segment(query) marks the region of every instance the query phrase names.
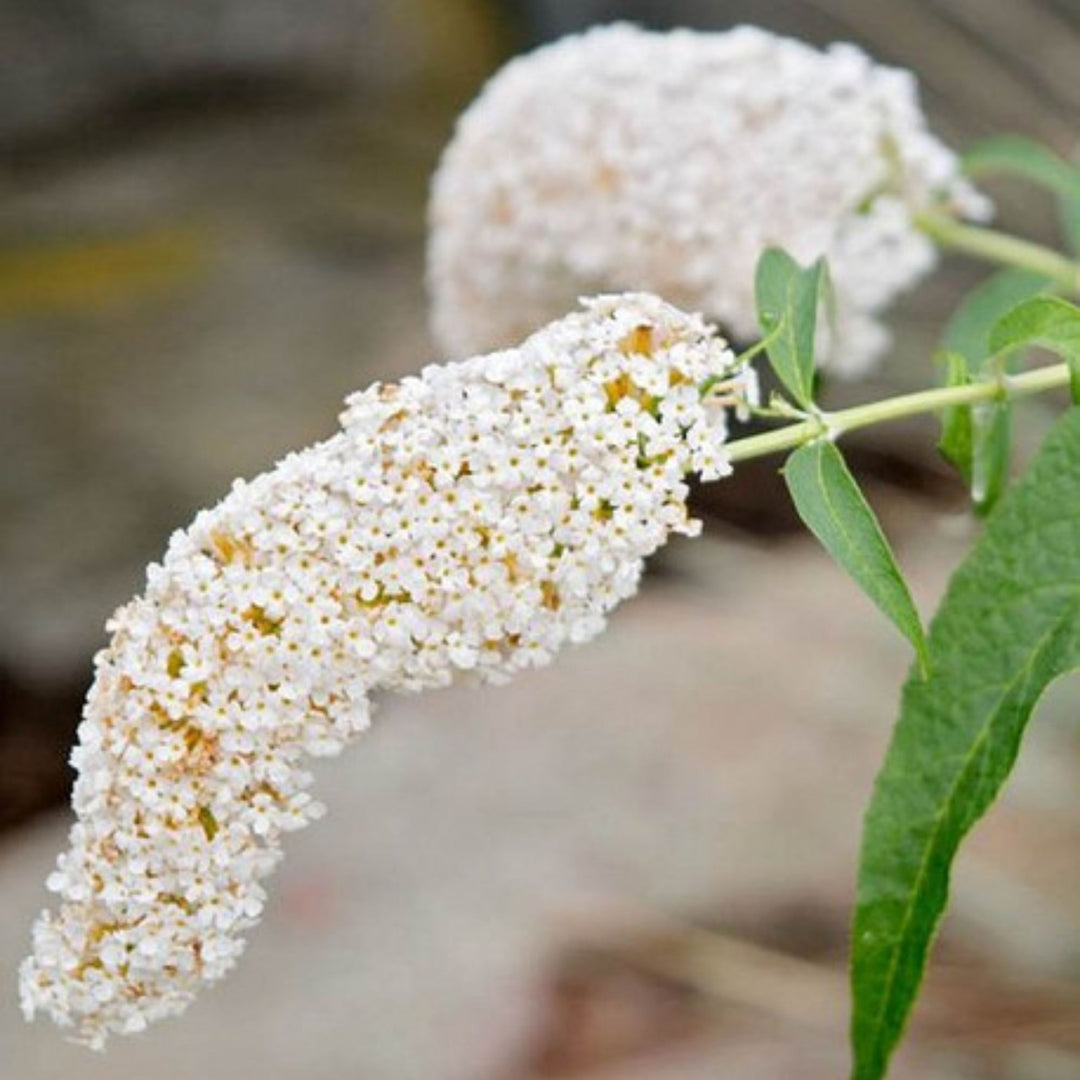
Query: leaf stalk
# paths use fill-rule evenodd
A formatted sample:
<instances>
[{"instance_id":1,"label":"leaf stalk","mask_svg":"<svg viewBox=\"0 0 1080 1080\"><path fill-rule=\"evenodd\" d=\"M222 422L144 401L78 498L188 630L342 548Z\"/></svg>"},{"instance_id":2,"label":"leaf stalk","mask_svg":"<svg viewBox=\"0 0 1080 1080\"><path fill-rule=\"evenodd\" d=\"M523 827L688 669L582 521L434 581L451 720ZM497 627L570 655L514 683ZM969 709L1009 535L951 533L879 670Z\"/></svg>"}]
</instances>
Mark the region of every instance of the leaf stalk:
<instances>
[{"instance_id":1,"label":"leaf stalk","mask_svg":"<svg viewBox=\"0 0 1080 1080\"><path fill-rule=\"evenodd\" d=\"M962 252L990 262L1025 269L1044 276L1072 295L1080 295L1080 264L1047 247L992 229L966 224L944 214L926 211L914 215L915 226L942 247Z\"/></svg>"},{"instance_id":2,"label":"leaf stalk","mask_svg":"<svg viewBox=\"0 0 1080 1080\"><path fill-rule=\"evenodd\" d=\"M924 413L935 412L948 407L997 400L1022 398L1069 385L1069 369L1066 363L1044 367L1018 375L1001 374L992 379L961 386L936 388L898 396L821 415L773 430L727 443L727 457L733 463L790 450L824 436L834 439L852 430Z\"/></svg>"}]
</instances>

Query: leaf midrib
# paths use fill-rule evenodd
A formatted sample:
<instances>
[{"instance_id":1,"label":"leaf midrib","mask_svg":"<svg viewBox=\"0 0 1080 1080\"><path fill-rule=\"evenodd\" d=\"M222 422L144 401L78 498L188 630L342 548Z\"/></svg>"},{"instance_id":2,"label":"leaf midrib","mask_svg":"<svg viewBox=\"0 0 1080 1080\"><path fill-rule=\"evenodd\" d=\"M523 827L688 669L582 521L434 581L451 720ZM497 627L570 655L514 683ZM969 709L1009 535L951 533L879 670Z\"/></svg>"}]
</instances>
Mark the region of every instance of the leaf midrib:
<instances>
[{"instance_id":1,"label":"leaf midrib","mask_svg":"<svg viewBox=\"0 0 1080 1080\"><path fill-rule=\"evenodd\" d=\"M957 791L986 740L1004 702L1024 678L1028 676L1034 663L1047 643L1066 621L1069 604L1066 602L1066 611L1049 625L1014 678L1005 685L986 721L981 727L941 807L935 815L930 839L926 846L913 886L908 892L909 901L906 906L900 929L891 948L893 954L885 980L882 1002L873 1020L875 1059L881 1052L881 1034L883 1020L892 1003L901 952L900 942L904 940L914 914L916 905L910 898L918 896L926 879L931 854L935 849L941 829L951 810ZM1071 603L1075 606L1080 600L1080 587L1073 585Z\"/></svg>"},{"instance_id":2,"label":"leaf midrib","mask_svg":"<svg viewBox=\"0 0 1080 1080\"><path fill-rule=\"evenodd\" d=\"M834 502L824 478L824 455L818 455L816 465L819 482L830 516L834 521L849 549L855 553L858 562L865 574L879 584L883 580L889 584L894 584L887 575L883 578L875 571L873 561L868 559L845 526L841 517L834 511ZM907 588L899 588L898 594L907 610L905 614L909 618L914 618L917 634L913 634L898 622L894 615L883 606L876 597L870 596L871 601L893 621L903 636L915 649L920 666L925 671L930 670L920 615ZM886 539L875 519L870 517L872 530L896 576L903 581Z\"/></svg>"},{"instance_id":3,"label":"leaf midrib","mask_svg":"<svg viewBox=\"0 0 1080 1080\"><path fill-rule=\"evenodd\" d=\"M853 542L851 534L845 526L843 521L834 509L834 502L824 478L824 455L819 455L817 459L817 472L824 499L829 511L830 515L848 547L856 556L860 566L876 578L877 574L873 572L873 565L863 554L858 545ZM884 539L878 530L875 530L879 539Z\"/></svg>"},{"instance_id":4,"label":"leaf midrib","mask_svg":"<svg viewBox=\"0 0 1080 1080\"><path fill-rule=\"evenodd\" d=\"M786 284L784 310L781 317L785 327L785 336L788 340L789 356L793 368L792 375L795 385L791 389L801 404L807 404L811 397L811 388L806 383L803 360L800 348L800 339L799 328L793 315L796 309L797 294L800 283L797 275L791 275Z\"/></svg>"}]
</instances>

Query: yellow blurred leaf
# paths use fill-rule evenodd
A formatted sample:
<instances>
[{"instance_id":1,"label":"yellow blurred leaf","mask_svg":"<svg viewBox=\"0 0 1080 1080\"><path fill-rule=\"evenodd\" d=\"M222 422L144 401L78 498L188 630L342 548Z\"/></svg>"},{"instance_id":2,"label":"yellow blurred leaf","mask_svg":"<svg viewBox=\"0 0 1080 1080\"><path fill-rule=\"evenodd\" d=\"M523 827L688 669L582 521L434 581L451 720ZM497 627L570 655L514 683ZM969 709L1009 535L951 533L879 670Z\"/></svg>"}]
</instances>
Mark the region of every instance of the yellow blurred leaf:
<instances>
[{"instance_id":1,"label":"yellow blurred leaf","mask_svg":"<svg viewBox=\"0 0 1080 1080\"><path fill-rule=\"evenodd\" d=\"M187 282L203 268L207 260L207 241L200 231L190 227L168 225L121 237L82 239L0 250L0 317L68 313L86 313L120 305L136 303Z\"/></svg>"}]
</instances>

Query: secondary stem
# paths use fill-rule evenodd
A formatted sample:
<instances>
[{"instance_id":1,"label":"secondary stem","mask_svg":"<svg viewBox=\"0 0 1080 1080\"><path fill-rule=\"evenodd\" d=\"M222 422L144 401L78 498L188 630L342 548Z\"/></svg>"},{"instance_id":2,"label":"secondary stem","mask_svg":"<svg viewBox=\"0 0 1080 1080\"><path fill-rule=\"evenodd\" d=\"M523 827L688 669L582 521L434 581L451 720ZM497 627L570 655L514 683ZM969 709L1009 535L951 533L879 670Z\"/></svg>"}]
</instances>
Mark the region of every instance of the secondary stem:
<instances>
[{"instance_id":1,"label":"secondary stem","mask_svg":"<svg viewBox=\"0 0 1080 1080\"><path fill-rule=\"evenodd\" d=\"M810 418L775 430L732 441L725 446L730 462L743 461L794 448L820 437L836 438L848 431L908 416L940 410L951 406L1027 396L1069 385L1069 367L1061 363L1014 376L1002 375L991 381L981 381L969 385L925 390Z\"/></svg>"},{"instance_id":2,"label":"secondary stem","mask_svg":"<svg viewBox=\"0 0 1080 1080\"><path fill-rule=\"evenodd\" d=\"M947 216L930 212L915 215L914 221L917 227L941 246L954 249L993 262L1028 270L1046 277L1071 294L1080 294L1080 264L1053 250L1009 234L981 227L968 225Z\"/></svg>"}]
</instances>

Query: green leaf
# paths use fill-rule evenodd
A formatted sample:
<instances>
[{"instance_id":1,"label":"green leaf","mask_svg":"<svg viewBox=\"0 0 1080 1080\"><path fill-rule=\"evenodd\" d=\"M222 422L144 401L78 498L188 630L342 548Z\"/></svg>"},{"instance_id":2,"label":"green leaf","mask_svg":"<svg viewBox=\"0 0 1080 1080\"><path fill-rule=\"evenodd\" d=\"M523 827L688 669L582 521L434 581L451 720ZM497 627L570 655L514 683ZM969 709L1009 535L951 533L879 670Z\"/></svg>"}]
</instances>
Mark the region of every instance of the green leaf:
<instances>
[{"instance_id":1,"label":"green leaf","mask_svg":"<svg viewBox=\"0 0 1080 1080\"><path fill-rule=\"evenodd\" d=\"M943 342L944 349L962 355L972 368L976 368L990 355L989 336L990 331L999 318L1022 301L1043 291L1050 284L1047 278L1025 270L1005 269L993 274L968 294L954 312L947 325Z\"/></svg>"},{"instance_id":2,"label":"green leaf","mask_svg":"<svg viewBox=\"0 0 1080 1080\"><path fill-rule=\"evenodd\" d=\"M880 1080L886 1069L919 989L930 945L947 901L951 863L964 836L991 805L1013 766L1025 727L1039 696L1052 680L1080 664L1080 411L1074 407L1055 426L1027 475L1007 495L952 580L929 632L930 678L909 677L903 693L901 713L873 793L864 826L852 942L853 1080Z\"/></svg>"},{"instance_id":3,"label":"green leaf","mask_svg":"<svg viewBox=\"0 0 1080 1080\"><path fill-rule=\"evenodd\" d=\"M1069 365L1071 390L1074 402L1080 402L1080 308L1057 297L1047 296L1032 298L1016 307L997 321L990 334L990 349L995 354L1005 354L1027 346L1038 346L1059 354Z\"/></svg>"},{"instance_id":4,"label":"green leaf","mask_svg":"<svg viewBox=\"0 0 1080 1080\"><path fill-rule=\"evenodd\" d=\"M971 492L977 514L984 517L993 511L1008 485L1012 440L1012 419L1010 402L1006 400L995 400L972 406L973 448L972 461Z\"/></svg>"},{"instance_id":5,"label":"green leaf","mask_svg":"<svg viewBox=\"0 0 1080 1080\"><path fill-rule=\"evenodd\" d=\"M954 314L945 330L945 348L964 357L970 367L986 372L1000 367L999 356L1027 345L1046 344L1032 336L1041 327L1046 338L1055 335L1068 341L1068 327L1060 306L1072 311L1071 305L1055 297L1038 295L1049 284L1046 278L1025 270L1001 270L972 290ZM1009 481L1009 465L1012 436L1011 406L1006 400L971 408L972 447L970 481L976 511L984 515L992 511Z\"/></svg>"},{"instance_id":6,"label":"green leaf","mask_svg":"<svg viewBox=\"0 0 1080 1080\"><path fill-rule=\"evenodd\" d=\"M970 404L948 406L942 413L942 430L937 447L942 456L957 468L966 483L970 485L972 477L973 447L974 438L972 408ZM946 368L945 386L952 387L970 385L971 379L968 364L963 355L953 352L945 352L941 358Z\"/></svg>"},{"instance_id":7,"label":"green leaf","mask_svg":"<svg viewBox=\"0 0 1080 1080\"><path fill-rule=\"evenodd\" d=\"M993 174L1004 174L1022 177L1062 195L1080 195L1080 170L1049 148L1034 140L1022 136L1007 135L988 138L975 144L962 157L963 168L972 177Z\"/></svg>"},{"instance_id":8,"label":"green leaf","mask_svg":"<svg viewBox=\"0 0 1080 1080\"><path fill-rule=\"evenodd\" d=\"M806 409L812 405L814 386L814 354L818 307L827 290L827 272L823 259L818 259L808 268L803 268L786 252L778 248L767 248L757 263L755 290L759 324L763 335L772 338L768 348L769 360L778 378L799 405Z\"/></svg>"},{"instance_id":9,"label":"green leaf","mask_svg":"<svg viewBox=\"0 0 1080 1080\"><path fill-rule=\"evenodd\" d=\"M926 648L920 617L880 525L836 447L828 440L818 440L798 448L789 456L782 472L800 517L829 553L914 646L921 666L926 668Z\"/></svg>"},{"instance_id":10,"label":"green leaf","mask_svg":"<svg viewBox=\"0 0 1080 1080\"><path fill-rule=\"evenodd\" d=\"M1080 190L1059 194L1059 214L1064 234L1069 247L1074 254L1080 255ZM1080 153L1073 158L1073 167L1080 175Z\"/></svg>"},{"instance_id":11,"label":"green leaf","mask_svg":"<svg viewBox=\"0 0 1080 1080\"><path fill-rule=\"evenodd\" d=\"M1049 285L1046 278L1024 270L1006 269L994 274L969 293L951 318L945 333L945 349L966 359L969 370L992 371L1001 365L994 357L1006 349L990 340L1005 316L1025 307L1024 302L1039 304L1044 299L1057 304L1055 298L1037 296ZM971 446L970 469L965 475L969 481L977 511L983 515L990 512L1007 485L1010 459L1011 437L1010 404L1003 400L966 409L971 419ZM963 465L957 460L958 467L965 473Z\"/></svg>"},{"instance_id":12,"label":"green leaf","mask_svg":"<svg viewBox=\"0 0 1080 1080\"><path fill-rule=\"evenodd\" d=\"M1046 188L1058 195L1060 216L1066 237L1073 251L1080 254L1080 163L1068 161L1049 148L1034 140L1020 136L1007 135L986 139L974 145L963 157L964 170L971 176L1002 174L1022 177Z\"/></svg>"},{"instance_id":13,"label":"green leaf","mask_svg":"<svg viewBox=\"0 0 1080 1080\"><path fill-rule=\"evenodd\" d=\"M1063 196L1059 203L1062 225L1069 247L1075 255L1080 255L1080 196Z\"/></svg>"}]
</instances>

